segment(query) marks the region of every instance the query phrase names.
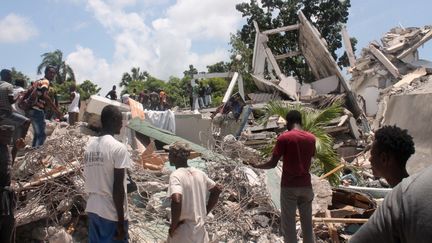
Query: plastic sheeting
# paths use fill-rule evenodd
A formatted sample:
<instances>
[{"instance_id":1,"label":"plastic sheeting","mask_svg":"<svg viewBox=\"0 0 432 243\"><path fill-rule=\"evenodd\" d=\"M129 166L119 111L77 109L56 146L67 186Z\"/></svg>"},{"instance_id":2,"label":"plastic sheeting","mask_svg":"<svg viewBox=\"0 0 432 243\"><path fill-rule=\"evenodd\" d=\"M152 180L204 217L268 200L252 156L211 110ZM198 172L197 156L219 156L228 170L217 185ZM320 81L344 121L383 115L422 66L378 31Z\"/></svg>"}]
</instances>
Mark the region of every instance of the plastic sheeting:
<instances>
[{"instance_id":1,"label":"plastic sheeting","mask_svg":"<svg viewBox=\"0 0 432 243\"><path fill-rule=\"evenodd\" d=\"M175 134L176 127L175 122L175 117L174 112L170 110L164 111L159 111L145 110L145 120L149 122L152 125L158 128L166 130L171 132Z\"/></svg>"}]
</instances>

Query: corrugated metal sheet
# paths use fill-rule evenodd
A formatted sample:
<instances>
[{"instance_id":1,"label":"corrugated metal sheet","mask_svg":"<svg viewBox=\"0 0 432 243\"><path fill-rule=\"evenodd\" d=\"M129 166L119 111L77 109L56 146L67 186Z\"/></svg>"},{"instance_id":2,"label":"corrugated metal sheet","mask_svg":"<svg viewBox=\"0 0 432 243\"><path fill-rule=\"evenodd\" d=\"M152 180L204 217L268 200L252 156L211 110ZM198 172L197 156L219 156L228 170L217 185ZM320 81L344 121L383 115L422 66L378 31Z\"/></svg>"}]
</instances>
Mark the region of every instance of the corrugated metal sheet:
<instances>
[{"instance_id":1,"label":"corrugated metal sheet","mask_svg":"<svg viewBox=\"0 0 432 243\"><path fill-rule=\"evenodd\" d=\"M138 118L134 118L129 122L128 127L133 130L142 134L160 141L167 144L171 144L175 142L181 142L188 143L193 151L200 152L204 158L209 156L213 158L221 156L208 149L178 136L166 130L161 129L156 127L145 121Z\"/></svg>"},{"instance_id":2,"label":"corrugated metal sheet","mask_svg":"<svg viewBox=\"0 0 432 243\"><path fill-rule=\"evenodd\" d=\"M281 97L276 93L251 93L247 96L255 103L265 103L272 100L281 100Z\"/></svg>"}]
</instances>

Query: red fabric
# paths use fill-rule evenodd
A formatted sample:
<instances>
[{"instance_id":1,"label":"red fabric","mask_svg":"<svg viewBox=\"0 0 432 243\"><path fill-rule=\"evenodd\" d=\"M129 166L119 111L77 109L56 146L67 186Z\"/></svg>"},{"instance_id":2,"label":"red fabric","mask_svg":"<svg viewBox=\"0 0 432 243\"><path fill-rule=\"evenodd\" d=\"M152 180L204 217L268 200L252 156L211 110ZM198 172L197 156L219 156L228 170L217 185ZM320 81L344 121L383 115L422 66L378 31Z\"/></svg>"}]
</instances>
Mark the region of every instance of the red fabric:
<instances>
[{"instance_id":1,"label":"red fabric","mask_svg":"<svg viewBox=\"0 0 432 243\"><path fill-rule=\"evenodd\" d=\"M311 164L312 157L315 155L315 137L310 132L294 129L293 130L282 133L277 139L276 145L273 151L273 155L278 156L283 156L283 167L281 183L281 187L300 187L311 186L311 177L309 171Z\"/></svg>"}]
</instances>

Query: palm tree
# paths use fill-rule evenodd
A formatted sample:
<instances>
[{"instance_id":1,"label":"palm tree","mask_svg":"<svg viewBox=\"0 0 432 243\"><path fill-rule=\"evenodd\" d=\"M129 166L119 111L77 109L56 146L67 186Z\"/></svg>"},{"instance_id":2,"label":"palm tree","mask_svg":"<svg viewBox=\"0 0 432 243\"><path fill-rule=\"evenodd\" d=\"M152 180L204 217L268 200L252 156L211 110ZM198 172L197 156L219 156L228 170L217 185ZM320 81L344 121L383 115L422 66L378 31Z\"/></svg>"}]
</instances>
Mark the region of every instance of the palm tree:
<instances>
[{"instance_id":1,"label":"palm tree","mask_svg":"<svg viewBox=\"0 0 432 243\"><path fill-rule=\"evenodd\" d=\"M44 69L48 66L52 66L56 68L57 75L56 76L55 81L60 84L64 82L65 81L71 81L75 82L75 76L73 71L71 67L68 65L66 63L63 59L63 52L58 49L53 52L48 52L41 55L43 58L37 69L37 74L41 74Z\"/></svg>"},{"instance_id":2,"label":"palm tree","mask_svg":"<svg viewBox=\"0 0 432 243\"><path fill-rule=\"evenodd\" d=\"M120 87L124 87L122 86L128 87L131 82L134 81L142 81L142 82L146 81L149 76L149 73L146 71L141 72L139 67L135 67L131 69L131 73L125 72L124 74L123 72L122 78L120 83Z\"/></svg>"},{"instance_id":3,"label":"palm tree","mask_svg":"<svg viewBox=\"0 0 432 243\"><path fill-rule=\"evenodd\" d=\"M277 115L285 118L287 113L291 110L298 110L302 115L302 126L303 130L310 132L316 137L316 156L315 165L319 165L321 171L325 173L329 172L338 165L339 158L338 158L337 154L333 148L333 139L329 134L325 132L324 127L326 125L332 120L340 116L343 111L340 100L328 107L320 110L307 107L297 104L293 105L284 103L279 101L272 101L265 106L264 117L262 118L262 122L265 126L271 116ZM338 184L339 180L339 177L336 173L329 177L329 181L334 185ZM270 150L268 149L263 152L269 154ZM271 148L275 145L272 143Z\"/></svg>"}]
</instances>

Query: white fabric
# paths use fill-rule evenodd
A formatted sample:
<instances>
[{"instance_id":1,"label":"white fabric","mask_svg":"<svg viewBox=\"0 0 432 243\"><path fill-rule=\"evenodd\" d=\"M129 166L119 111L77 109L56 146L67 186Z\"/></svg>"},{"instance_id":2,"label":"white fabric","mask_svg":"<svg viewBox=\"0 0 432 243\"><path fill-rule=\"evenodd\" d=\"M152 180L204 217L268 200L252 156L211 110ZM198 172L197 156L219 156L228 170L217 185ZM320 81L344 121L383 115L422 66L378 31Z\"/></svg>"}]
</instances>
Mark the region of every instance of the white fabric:
<instances>
[{"instance_id":1,"label":"white fabric","mask_svg":"<svg viewBox=\"0 0 432 243\"><path fill-rule=\"evenodd\" d=\"M150 122L153 126L169 131L175 134L176 127L175 122L175 116L174 112L170 110L164 111L159 111L145 110L145 119Z\"/></svg>"},{"instance_id":2,"label":"white fabric","mask_svg":"<svg viewBox=\"0 0 432 243\"><path fill-rule=\"evenodd\" d=\"M129 154L125 145L116 140L110 135L106 135L101 137L91 137L88 142L87 146L85 150L84 165L85 188L89 196L87 201L86 212L91 212L96 214L103 218L114 221L118 221L117 212L115 208L113 197L114 172L114 168L120 169L125 168L130 168L131 162ZM124 212L126 220L128 216L127 197L125 197ZM126 186L126 175L125 173L124 185L125 195L127 191Z\"/></svg>"},{"instance_id":3,"label":"white fabric","mask_svg":"<svg viewBox=\"0 0 432 243\"><path fill-rule=\"evenodd\" d=\"M74 98L69 106L68 112L74 112L79 113L79 105L80 95L79 93L74 91L74 92L71 93L75 94Z\"/></svg>"},{"instance_id":4,"label":"white fabric","mask_svg":"<svg viewBox=\"0 0 432 243\"><path fill-rule=\"evenodd\" d=\"M24 88L17 86L16 86L13 91L14 100L16 100L18 98L21 93L21 92L25 92L26 90ZM23 115L25 115L25 111L19 108L17 104L17 102L15 102L12 106L13 111Z\"/></svg>"},{"instance_id":5,"label":"white fabric","mask_svg":"<svg viewBox=\"0 0 432 243\"><path fill-rule=\"evenodd\" d=\"M17 86L15 88L14 86L13 93L14 99L17 99L19 95L21 92L25 92L26 90L24 88Z\"/></svg>"},{"instance_id":6,"label":"white fabric","mask_svg":"<svg viewBox=\"0 0 432 243\"><path fill-rule=\"evenodd\" d=\"M204 226L205 218L207 214L206 205L207 204L206 199L208 191L215 186L215 182L208 177L205 173L195 168L188 167L190 168L180 168L173 172L170 176L168 194L170 196L176 193L182 194L182 206L180 218L180 221L184 221L174 233L173 237L168 239L169 242L208 242L208 236Z\"/></svg>"}]
</instances>

